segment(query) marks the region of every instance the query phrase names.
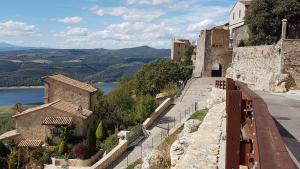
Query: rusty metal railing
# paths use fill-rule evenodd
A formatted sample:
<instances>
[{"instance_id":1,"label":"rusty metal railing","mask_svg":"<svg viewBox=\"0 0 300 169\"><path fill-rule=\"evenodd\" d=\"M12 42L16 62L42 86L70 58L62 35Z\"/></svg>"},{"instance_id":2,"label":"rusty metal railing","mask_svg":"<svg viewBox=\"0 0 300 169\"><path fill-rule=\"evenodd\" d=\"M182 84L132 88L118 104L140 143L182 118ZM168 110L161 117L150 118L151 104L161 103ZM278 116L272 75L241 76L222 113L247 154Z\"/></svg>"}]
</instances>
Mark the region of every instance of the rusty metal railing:
<instances>
[{"instance_id":1,"label":"rusty metal railing","mask_svg":"<svg viewBox=\"0 0 300 169\"><path fill-rule=\"evenodd\" d=\"M218 88L222 89L226 89L226 81L224 80L216 80L215 87Z\"/></svg>"},{"instance_id":2,"label":"rusty metal railing","mask_svg":"<svg viewBox=\"0 0 300 169\"><path fill-rule=\"evenodd\" d=\"M227 115L226 138L226 146L225 169L239 169L240 166L244 166L250 169L296 169L296 168L286 148L264 100L251 90L250 90L246 84L231 79L227 79L225 83L226 93L226 111ZM223 82L216 81L216 87L220 88L224 88Z\"/></svg>"}]
</instances>

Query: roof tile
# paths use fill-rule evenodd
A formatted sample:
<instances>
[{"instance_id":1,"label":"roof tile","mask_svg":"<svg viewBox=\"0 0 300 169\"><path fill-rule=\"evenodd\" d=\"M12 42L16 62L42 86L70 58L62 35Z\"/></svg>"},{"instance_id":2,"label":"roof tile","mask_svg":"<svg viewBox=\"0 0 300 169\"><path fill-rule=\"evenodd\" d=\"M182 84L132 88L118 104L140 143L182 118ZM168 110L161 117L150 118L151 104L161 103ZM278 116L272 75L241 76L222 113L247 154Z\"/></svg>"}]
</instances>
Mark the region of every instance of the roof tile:
<instances>
[{"instance_id":1,"label":"roof tile","mask_svg":"<svg viewBox=\"0 0 300 169\"><path fill-rule=\"evenodd\" d=\"M82 82L79 81L68 77L61 74L57 74L57 75L46 76L41 79L47 79L47 78L55 80L63 83L66 84L70 85L89 92L92 93L97 91L97 88L94 87L90 84Z\"/></svg>"}]
</instances>

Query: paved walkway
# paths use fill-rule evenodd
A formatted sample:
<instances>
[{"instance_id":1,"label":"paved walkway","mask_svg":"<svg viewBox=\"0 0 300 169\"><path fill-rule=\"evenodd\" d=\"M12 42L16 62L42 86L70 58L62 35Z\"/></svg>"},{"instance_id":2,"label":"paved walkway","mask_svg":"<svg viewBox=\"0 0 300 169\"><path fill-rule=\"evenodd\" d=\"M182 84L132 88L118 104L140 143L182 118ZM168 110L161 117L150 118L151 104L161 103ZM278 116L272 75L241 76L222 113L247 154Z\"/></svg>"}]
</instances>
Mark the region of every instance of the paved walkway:
<instances>
[{"instance_id":1,"label":"paved walkway","mask_svg":"<svg viewBox=\"0 0 300 169\"><path fill-rule=\"evenodd\" d=\"M175 125L173 124L179 124L184 118L186 111L191 111L192 107L191 106L197 102L198 104L198 109L202 109L205 108L207 99L211 90L212 86L214 86L216 78L195 78L190 81L186 86L182 93L182 97L177 100L172 108L154 124L149 130L150 136L141 142L140 142L138 146L134 147L132 151L128 151L125 153L116 161L108 168L114 168L119 169L126 168L128 163L129 165L141 157L143 158L150 153L151 153L154 148L161 143L162 139L162 133L167 131L168 129L172 129Z\"/></svg>"},{"instance_id":2,"label":"paved walkway","mask_svg":"<svg viewBox=\"0 0 300 169\"><path fill-rule=\"evenodd\" d=\"M256 93L262 97L267 104L270 112L274 118L275 122L284 141L296 165L300 168L300 91L291 91L287 93L281 94L274 93L262 92L257 91Z\"/></svg>"}]
</instances>

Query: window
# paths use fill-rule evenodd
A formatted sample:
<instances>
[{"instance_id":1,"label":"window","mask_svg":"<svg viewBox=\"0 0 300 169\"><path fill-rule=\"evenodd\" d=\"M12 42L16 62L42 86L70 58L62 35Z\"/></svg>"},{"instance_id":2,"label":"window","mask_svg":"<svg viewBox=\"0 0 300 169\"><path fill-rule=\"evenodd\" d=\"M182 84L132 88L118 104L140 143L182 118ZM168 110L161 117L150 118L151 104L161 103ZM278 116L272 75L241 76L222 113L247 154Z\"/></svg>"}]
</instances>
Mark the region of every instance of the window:
<instances>
[{"instance_id":1,"label":"window","mask_svg":"<svg viewBox=\"0 0 300 169\"><path fill-rule=\"evenodd\" d=\"M239 10L239 18L241 18L241 10Z\"/></svg>"},{"instance_id":2,"label":"window","mask_svg":"<svg viewBox=\"0 0 300 169\"><path fill-rule=\"evenodd\" d=\"M53 127L55 128L50 129L51 135L56 136L57 136L61 133L59 129L57 127Z\"/></svg>"},{"instance_id":3,"label":"window","mask_svg":"<svg viewBox=\"0 0 300 169\"><path fill-rule=\"evenodd\" d=\"M235 13L234 12L232 18L234 21L235 17Z\"/></svg>"}]
</instances>

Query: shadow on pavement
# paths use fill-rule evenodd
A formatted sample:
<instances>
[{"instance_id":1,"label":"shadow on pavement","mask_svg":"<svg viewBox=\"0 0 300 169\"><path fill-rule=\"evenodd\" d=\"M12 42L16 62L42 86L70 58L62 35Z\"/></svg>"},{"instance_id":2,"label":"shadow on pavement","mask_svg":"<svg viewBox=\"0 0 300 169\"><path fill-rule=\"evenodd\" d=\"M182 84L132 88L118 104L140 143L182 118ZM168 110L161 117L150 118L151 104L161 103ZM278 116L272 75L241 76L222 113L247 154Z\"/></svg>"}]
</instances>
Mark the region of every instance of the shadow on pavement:
<instances>
[{"instance_id":1,"label":"shadow on pavement","mask_svg":"<svg viewBox=\"0 0 300 169\"><path fill-rule=\"evenodd\" d=\"M285 129L285 127L280 124L275 118L273 118L275 122L280 134L282 137L285 144L288 148L290 151L294 156L298 162L299 164L300 162L300 143L289 131Z\"/></svg>"}]
</instances>

